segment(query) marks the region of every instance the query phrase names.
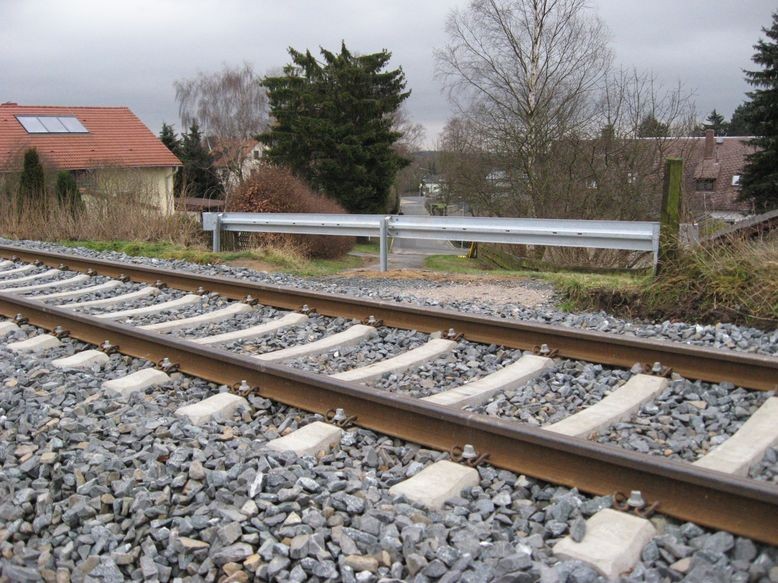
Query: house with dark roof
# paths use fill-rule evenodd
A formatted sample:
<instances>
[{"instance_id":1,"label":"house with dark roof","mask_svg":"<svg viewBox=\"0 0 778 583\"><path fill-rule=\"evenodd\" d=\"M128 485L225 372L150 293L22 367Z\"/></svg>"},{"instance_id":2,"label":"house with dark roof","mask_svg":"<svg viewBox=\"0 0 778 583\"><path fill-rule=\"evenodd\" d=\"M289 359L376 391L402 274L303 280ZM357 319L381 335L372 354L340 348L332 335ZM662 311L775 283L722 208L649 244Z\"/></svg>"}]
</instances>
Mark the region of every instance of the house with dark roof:
<instances>
[{"instance_id":1,"label":"house with dark roof","mask_svg":"<svg viewBox=\"0 0 778 583\"><path fill-rule=\"evenodd\" d=\"M67 170L73 173L85 195L99 195L102 183L94 179L97 174L110 174L113 193L125 192L142 196L145 204L153 205L166 214L174 213L173 186L173 175L182 162L126 107L24 106L9 102L0 104L0 174L20 171L24 152L35 147L45 168L58 171Z\"/></svg>"},{"instance_id":2,"label":"house with dark roof","mask_svg":"<svg viewBox=\"0 0 778 583\"><path fill-rule=\"evenodd\" d=\"M746 137L729 137L715 136L713 130L707 130L704 137L679 138L675 149L682 148L684 163L684 200L686 212L696 219L712 219L732 223L754 214L753 202L739 200L740 192L740 178L746 163L746 157L756 149L747 142L752 138Z\"/></svg>"}]
</instances>

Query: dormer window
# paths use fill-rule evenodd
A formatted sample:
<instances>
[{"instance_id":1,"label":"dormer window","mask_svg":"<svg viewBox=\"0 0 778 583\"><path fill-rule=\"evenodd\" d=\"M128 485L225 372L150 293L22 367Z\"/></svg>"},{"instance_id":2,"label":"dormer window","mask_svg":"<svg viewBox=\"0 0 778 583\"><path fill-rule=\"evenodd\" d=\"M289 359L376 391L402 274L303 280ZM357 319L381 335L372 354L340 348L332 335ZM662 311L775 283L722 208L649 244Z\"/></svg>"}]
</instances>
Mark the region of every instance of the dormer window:
<instances>
[{"instance_id":1,"label":"dormer window","mask_svg":"<svg viewBox=\"0 0 778 583\"><path fill-rule=\"evenodd\" d=\"M715 179L697 179L695 185L695 190L700 191L714 191Z\"/></svg>"}]
</instances>

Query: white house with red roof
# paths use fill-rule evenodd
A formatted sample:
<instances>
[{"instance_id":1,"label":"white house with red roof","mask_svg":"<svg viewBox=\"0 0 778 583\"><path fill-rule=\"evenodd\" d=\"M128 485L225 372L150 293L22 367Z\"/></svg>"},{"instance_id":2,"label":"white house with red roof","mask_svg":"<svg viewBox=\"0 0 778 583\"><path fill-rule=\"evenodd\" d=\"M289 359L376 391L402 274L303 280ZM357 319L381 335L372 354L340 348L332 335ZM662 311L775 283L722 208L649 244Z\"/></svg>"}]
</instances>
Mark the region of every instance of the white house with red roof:
<instances>
[{"instance_id":1,"label":"white house with red roof","mask_svg":"<svg viewBox=\"0 0 778 583\"><path fill-rule=\"evenodd\" d=\"M87 182L86 178L98 171L110 171L115 175L124 175L134 185L143 184L145 193L164 214L172 214L174 210L173 189L173 175L182 162L126 107L21 106L15 103L1 103L0 108L0 173L20 172L24 151L35 147L44 166L56 171L67 170L72 171L81 185Z\"/></svg>"}]
</instances>

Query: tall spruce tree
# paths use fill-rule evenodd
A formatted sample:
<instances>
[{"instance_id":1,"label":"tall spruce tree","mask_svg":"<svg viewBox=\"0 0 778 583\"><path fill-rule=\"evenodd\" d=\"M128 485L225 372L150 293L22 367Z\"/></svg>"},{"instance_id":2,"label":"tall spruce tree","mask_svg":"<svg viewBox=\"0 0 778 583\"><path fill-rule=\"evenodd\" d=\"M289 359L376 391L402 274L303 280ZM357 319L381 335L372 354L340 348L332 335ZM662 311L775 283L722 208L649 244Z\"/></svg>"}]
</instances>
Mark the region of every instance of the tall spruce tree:
<instances>
[{"instance_id":1,"label":"tall spruce tree","mask_svg":"<svg viewBox=\"0 0 778 583\"><path fill-rule=\"evenodd\" d=\"M352 213L380 213L386 211L387 200L396 172L410 162L394 152L393 145L402 135L392 129L393 115L411 92L405 91L406 81L402 69L385 70L392 54L385 50L356 57L342 44L338 55L321 48L322 62L318 61L309 51L302 53L290 48L291 63L284 67L283 75L265 78L264 83L268 90L272 117L276 123L258 138L269 147L266 156L272 161L289 167L314 188L337 200Z\"/></svg>"},{"instance_id":2,"label":"tall spruce tree","mask_svg":"<svg viewBox=\"0 0 778 583\"><path fill-rule=\"evenodd\" d=\"M37 151L35 148L29 148L24 154L22 171L19 183L19 190L18 205L20 209L25 208L42 210L46 210L46 196L44 170Z\"/></svg>"},{"instance_id":3,"label":"tall spruce tree","mask_svg":"<svg viewBox=\"0 0 778 583\"><path fill-rule=\"evenodd\" d=\"M751 103L747 101L737 106L727 126L727 132L729 136L753 136L755 133L752 126L751 117Z\"/></svg>"},{"instance_id":4,"label":"tall spruce tree","mask_svg":"<svg viewBox=\"0 0 778 583\"><path fill-rule=\"evenodd\" d=\"M163 122L159 137L160 141L175 155L182 160L181 141L175 132L173 126ZM181 167L175 170L173 177L174 191L174 196L181 196L182 180L182 174Z\"/></svg>"},{"instance_id":5,"label":"tall spruce tree","mask_svg":"<svg viewBox=\"0 0 778 583\"><path fill-rule=\"evenodd\" d=\"M715 107L707 117L705 126L710 129L714 130L715 135L722 135L726 130L727 125L724 116L717 112Z\"/></svg>"},{"instance_id":6,"label":"tall spruce tree","mask_svg":"<svg viewBox=\"0 0 778 583\"><path fill-rule=\"evenodd\" d=\"M181 191L188 196L200 198L222 198L224 193L223 187L215 171L212 157L205 145L197 122L193 122L188 133L183 135L180 151L180 156L183 166L181 170Z\"/></svg>"},{"instance_id":7,"label":"tall spruce tree","mask_svg":"<svg viewBox=\"0 0 778 583\"><path fill-rule=\"evenodd\" d=\"M764 212L778 207L778 11L772 14L772 26L768 29L762 28L768 40L760 39L754 47L756 51L752 60L763 69L756 71L746 71L746 81L757 89L747 93L750 98L750 117L756 137L748 143L759 148L749 156L741 178L741 199L753 199L757 211Z\"/></svg>"}]
</instances>

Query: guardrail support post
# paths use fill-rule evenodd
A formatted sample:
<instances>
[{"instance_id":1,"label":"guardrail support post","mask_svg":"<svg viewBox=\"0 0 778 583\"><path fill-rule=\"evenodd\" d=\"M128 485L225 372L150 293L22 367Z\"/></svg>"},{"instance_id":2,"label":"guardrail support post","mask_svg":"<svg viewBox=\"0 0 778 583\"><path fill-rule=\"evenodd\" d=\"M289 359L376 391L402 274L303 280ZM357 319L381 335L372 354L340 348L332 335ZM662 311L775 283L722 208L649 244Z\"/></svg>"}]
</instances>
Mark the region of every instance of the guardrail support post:
<instances>
[{"instance_id":1,"label":"guardrail support post","mask_svg":"<svg viewBox=\"0 0 778 583\"><path fill-rule=\"evenodd\" d=\"M212 242L213 250L215 252L221 251L221 224L222 214L216 214L215 218Z\"/></svg>"},{"instance_id":2,"label":"guardrail support post","mask_svg":"<svg viewBox=\"0 0 778 583\"><path fill-rule=\"evenodd\" d=\"M666 158L665 168L660 225L659 244L656 273L660 273L665 263L675 257L678 252L680 216L681 211L683 170L683 160L679 158Z\"/></svg>"},{"instance_id":3,"label":"guardrail support post","mask_svg":"<svg viewBox=\"0 0 778 583\"><path fill-rule=\"evenodd\" d=\"M391 217L387 216L381 219L380 224L379 245L380 271L384 272L388 270L388 223Z\"/></svg>"}]
</instances>

